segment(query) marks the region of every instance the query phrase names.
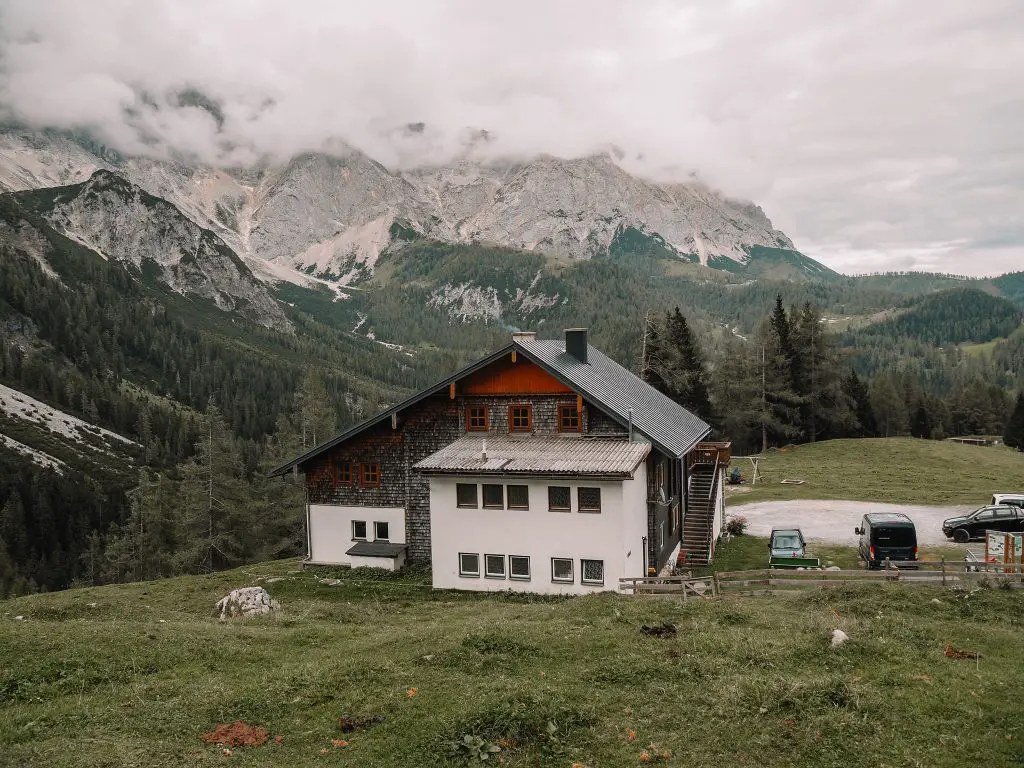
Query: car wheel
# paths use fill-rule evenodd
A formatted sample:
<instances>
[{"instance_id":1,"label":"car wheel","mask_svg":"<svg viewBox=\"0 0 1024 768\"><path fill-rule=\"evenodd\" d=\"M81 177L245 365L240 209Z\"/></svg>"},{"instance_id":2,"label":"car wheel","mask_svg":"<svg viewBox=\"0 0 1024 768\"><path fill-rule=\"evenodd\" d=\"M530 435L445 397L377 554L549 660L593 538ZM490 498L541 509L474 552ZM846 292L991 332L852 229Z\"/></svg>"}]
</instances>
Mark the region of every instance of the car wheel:
<instances>
[{"instance_id":1,"label":"car wheel","mask_svg":"<svg viewBox=\"0 0 1024 768\"><path fill-rule=\"evenodd\" d=\"M965 529L962 528L954 530L953 535L953 541L960 543L966 543L970 540L969 532Z\"/></svg>"}]
</instances>

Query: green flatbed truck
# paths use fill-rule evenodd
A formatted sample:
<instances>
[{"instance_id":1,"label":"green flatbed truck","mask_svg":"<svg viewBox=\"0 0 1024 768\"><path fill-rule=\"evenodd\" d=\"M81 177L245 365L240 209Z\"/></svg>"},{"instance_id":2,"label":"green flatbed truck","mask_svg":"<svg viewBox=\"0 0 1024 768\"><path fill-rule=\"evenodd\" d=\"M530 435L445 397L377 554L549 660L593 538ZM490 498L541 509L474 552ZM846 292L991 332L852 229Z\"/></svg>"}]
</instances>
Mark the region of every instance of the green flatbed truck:
<instances>
[{"instance_id":1,"label":"green flatbed truck","mask_svg":"<svg viewBox=\"0 0 1024 768\"><path fill-rule=\"evenodd\" d=\"M772 529L769 544L769 568L820 568L820 558L807 557L805 540L800 529L794 528L790 529Z\"/></svg>"}]
</instances>

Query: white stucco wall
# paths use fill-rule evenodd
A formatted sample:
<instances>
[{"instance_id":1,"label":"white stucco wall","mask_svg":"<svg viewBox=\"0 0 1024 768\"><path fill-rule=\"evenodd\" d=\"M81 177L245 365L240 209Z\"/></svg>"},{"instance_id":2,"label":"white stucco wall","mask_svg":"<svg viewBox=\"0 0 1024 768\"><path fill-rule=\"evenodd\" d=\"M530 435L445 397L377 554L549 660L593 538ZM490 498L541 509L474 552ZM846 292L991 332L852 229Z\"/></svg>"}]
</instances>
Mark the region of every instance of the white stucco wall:
<instances>
[{"instance_id":1,"label":"white stucco wall","mask_svg":"<svg viewBox=\"0 0 1024 768\"><path fill-rule=\"evenodd\" d=\"M389 524L388 541L395 543L406 543L405 520L405 511L401 508L364 507L332 505L309 505L310 562L316 564L361 565L382 565L383 558L361 558L359 563L353 563L352 558L345 554L356 541L352 536L352 520L361 520L367 523L367 541L374 541L374 522L385 522Z\"/></svg>"},{"instance_id":2,"label":"white stucco wall","mask_svg":"<svg viewBox=\"0 0 1024 768\"><path fill-rule=\"evenodd\" d=\"M582 594L606 590L617 591L619 577L644 575L643 539L647 534L646 471L641 463L633 479L622 481L574 481L569 479L500 477L432 477L430 481L432 571L434 587L484 591L506 590L552 594ZM476 508L459 508L456 503L456 483L529 485L530 510ZM580 486L601 488L602 511L598 513L579 513L576 488ZM570 486L572 512L553 512L548 509L548 485ZM604 560L604 584L600 586L582 584L581 559ZM573 583L553 582L551 576L551 557L573 559ZM530 580L520 580L508 578L508 555L530 556ZM487 554L505 555L506 575L503 579L485 577L484 558ZM480 557L480 577L459 576L459 553L477 553Z\"/></svg>"},{"instance_id":3,"label":"white stucco wall","mask_svg":"<svg viewBox=\"0 0 1024 768\"><path fill-rule=\"evenodd\" d=\"M725 522L724 487L726 480L726 469L722 467L719 471L717 493L713 511L712 523L713 527L711 540L712 546L711 556L713 557L717 543Z\"/></svg>"}]
</instances>

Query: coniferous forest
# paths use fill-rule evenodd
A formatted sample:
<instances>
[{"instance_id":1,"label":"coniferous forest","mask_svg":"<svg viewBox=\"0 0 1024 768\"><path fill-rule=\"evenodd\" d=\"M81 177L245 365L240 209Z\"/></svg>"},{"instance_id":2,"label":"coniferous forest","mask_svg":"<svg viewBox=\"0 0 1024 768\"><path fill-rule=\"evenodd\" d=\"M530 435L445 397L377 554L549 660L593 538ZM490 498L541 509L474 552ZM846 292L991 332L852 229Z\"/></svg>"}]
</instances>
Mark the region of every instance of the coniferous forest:
<instances>
[{"instance_id":1,"label":"coniferous forest","mask_svg":"<svg viewBox=\"0 0 1024 768\"><path fill-rule=\"evenodd\" d=\"M374 275L347 299L286 284L276 289L295 332L259 328L198 298L175 293L146 273L108 260L55 232L9 195L0 197L0 384L132 441L113 450L80 444L0 412L0 596L211 570L304 552L303 492L296 478L269 479L269 469L504 343L512 329L527 328L556 339L564 327L589 326L593 343L713 425L715 437L732 440L737 453L842 437L909 435L929 439L965 434L1006 435L1007 445L1024 446L1024 339L1018 295L991 284L985 292L943 276L913 275L809 281L747 280L642 254L619 253L565 266L535 254L482 247L416 243L383 257ZM456 284L476 286L493 304L484 314L457 302ZM46 455L48 464L12 447L13 442ZM25 248L24 231L33 231L33 248Z\"/></svg>"}]
</instances>

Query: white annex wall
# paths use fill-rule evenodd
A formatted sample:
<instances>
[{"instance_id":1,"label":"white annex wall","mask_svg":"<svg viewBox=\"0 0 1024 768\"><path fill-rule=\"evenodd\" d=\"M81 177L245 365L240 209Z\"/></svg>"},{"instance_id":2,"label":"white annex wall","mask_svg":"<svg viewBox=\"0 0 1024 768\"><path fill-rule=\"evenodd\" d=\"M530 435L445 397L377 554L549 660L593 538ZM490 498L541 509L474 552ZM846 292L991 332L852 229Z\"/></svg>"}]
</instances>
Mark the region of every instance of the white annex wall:
<instances>
[{"instance_id":1,"label":"white annex wall","mask_svg":"<svg viewBox=\"0 0 1024 768\"><path fill-rule=\"evenodd\" d=\"M344 554L356 543L352 536L352 520L361 520L367 523L367 541L374 541L374 522L387 522L389 526L389 541L395 543L406 543L405 512L403 508L364 507L331 505L309 505L310 556L309 563L321 564L359 565L352 562L351 556ZM377 562L381 558L372 558Z\"/></svg>"},{"instance_id":2,"label":"white annex wall","mask_svg":"<svg viewBox=\"0 0 1024 768\"><path fill-rule=\"evenodd\" d=\"M585 481L504 477L431 477L430 484L433 587L485 591L506 590L553 594L583 594L605 590L617 590L619 577L644 575L643 541L647 533L646 471L642 463L631 481ZM530 510L459 508L456 503L456 483L529 485ZM598 513L579 513L576 488L581 486L601 488L602 511ZM570 486L572 512L548 511L548 485ZM598 586L581 584L581 559L604 560L604 585ZM573 583L552 582L551 557L573 559ZM530 556L530 580L508 578L508 555ZM474 553L480 556L480 577L459 576L459 553ZM484 557L488 554L505 555L506 577L490 578L484 575Z\"/></svg>"}]
</instances>

